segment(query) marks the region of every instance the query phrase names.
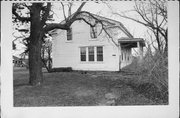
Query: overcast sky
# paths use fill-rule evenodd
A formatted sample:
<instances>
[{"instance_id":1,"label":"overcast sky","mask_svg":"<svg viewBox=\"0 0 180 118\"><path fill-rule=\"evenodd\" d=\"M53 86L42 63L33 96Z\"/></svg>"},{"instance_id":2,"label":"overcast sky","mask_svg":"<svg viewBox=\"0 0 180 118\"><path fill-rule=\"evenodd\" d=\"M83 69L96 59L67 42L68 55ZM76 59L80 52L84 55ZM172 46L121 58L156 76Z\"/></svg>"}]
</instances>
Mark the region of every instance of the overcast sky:
<instances>
[{"instance_id":1,"label":"overcast sky","mask_svg":"<svg viewBox=\"0 0 180 118\"><path fill-rule=\"evenodd\" d=\"M108 2L112 9L109 8L106 3L101 2L97 3L93 2L87 2L85 5L82 9L84 11L88 11L92 13L106 17L112 19L116 20L122 23L129 31L134 37L141 38L139 37L143 38L145 33L147 29L146 27L133 21L123 18L120 17L116 15L113 15L112 11L113 12L121 13L122 12L129 11L128 13L128 15L132 16L133 17L137 17L137 14L136 14L132 11L129 10L133 10L134 8L134 1L115 1L111 2ZM56 21L60 22L61 21L62 21L64 17L63 18L62 9L60 12L59 9L60 3L56 4L54 7L55 10L54 10L57 14L58 17L55 16ZM73 7L73 11L74 11L78 8L81 3L79 2L75 2Z\"/></svg>"}]
</instances>

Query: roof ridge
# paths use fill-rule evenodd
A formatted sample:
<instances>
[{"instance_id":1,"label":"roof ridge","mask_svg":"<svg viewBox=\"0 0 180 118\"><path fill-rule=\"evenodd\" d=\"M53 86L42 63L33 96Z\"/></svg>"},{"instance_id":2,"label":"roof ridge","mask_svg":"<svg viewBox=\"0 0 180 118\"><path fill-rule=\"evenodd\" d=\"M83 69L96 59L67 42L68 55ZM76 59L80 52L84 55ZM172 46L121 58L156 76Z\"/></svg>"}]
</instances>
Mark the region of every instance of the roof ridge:
<instances>
[{"instance_id":1,"label":"roof ridge","mask_svg":"<svg viewBox=\"0 0 180 118\"><path fill-rule=\"evenodd\" d=\"M133 38L133 36L121 22L116 20L112 19L99 15L92 13L88 11L84 11L85 12L89 12L91 14L96 17L103 18L106 20L113 21L111 22L116 22L121 28L120 29L127 35L132 38ZM76 13L74 13L69 16L67 18L71 17ZM64 22L66 20L62 20L60 23ZM80 12L84 13L83 12L83 11Z\"/></svg>"}]
</instances>

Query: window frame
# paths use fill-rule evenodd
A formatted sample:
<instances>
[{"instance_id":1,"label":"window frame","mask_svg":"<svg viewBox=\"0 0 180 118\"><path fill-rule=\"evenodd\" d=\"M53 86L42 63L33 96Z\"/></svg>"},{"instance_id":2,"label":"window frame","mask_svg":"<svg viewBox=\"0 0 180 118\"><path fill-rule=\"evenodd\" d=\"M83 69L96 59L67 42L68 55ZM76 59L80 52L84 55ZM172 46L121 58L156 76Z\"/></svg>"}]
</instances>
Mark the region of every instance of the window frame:
<instances>
[{"instance_id":1,"label":"window frame","mask_svg":"<svg viewBox=\"0 0 180 118\"><path fill-rule=\"evenodd\" d=\"M90 25L90 38L91 36L90 40L94 40L98 37L97 26L91 27Z\"/></svg>"},{"instance_id":2,"label":"window frame","mask_svg":"<svg viewBox=\"0 0 180 118\"><path fill-rule=\"evenodd\" d=\"M97 62L103 62L103 58L104 60L103 56L103 46L96 46L96 56L97 54L96 58ZM102 56L102 60L98 60L98 56ZM99 52L98 53L98 48L101 48L102 50ZM101 58L100 57L100 59L101 59Z\"/></svg>"},{"instance_id":3,"label":"window frame","mask_svg":"<svg viewBox=\"0 0 180 118\"><path fill-rule=\"evenodd\" d=\"M80 57L79 55L80 59L80 62L85 63L85 62L88 63L100 63L104 62L104 50L103 52L104 48L103 47L105 46L83 46L78 48L80 48ZM91 55L93 55L93 60L90 60L89 52L90 48L92 48L93 52L94 53L90 54ZM101 47L102 49L102 53L99 53L97 51L98 49L96 48ZM102 61L99 61L98 56L101 54L102 56ZM84 55L84 57L86 57L84 62L83 60L82 62L82 55ZM81 53L81 50L84 48L85 51L84 54Z\"/></svg>"},{"instance_id":4,"label":"window frame","mask_svg":"<svg viewBox=\"0 0 180 118\"><path fill-rule=\"evenodd\" d=\"M72 33L72 28L70 27L71 28L65 31L67 31L66 35L67 37L66 41L69 42L71 42L73 40ZM70 41L69 39L70 36Z\"/></svg>"}]
</instances>

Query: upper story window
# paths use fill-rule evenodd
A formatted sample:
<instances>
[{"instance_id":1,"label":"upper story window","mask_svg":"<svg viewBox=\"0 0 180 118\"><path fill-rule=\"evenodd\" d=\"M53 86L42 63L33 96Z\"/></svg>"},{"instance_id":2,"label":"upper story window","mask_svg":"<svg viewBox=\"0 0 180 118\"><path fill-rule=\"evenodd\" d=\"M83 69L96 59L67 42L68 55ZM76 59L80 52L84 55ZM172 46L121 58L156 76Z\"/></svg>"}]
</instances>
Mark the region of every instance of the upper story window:
<instances>
[{"instance_id":1,"label":"upper story window","mask_svg":"<svg viewBox=\"0 0 180 118\"><path fill-rule=\"evenodd\" d=\"M97 38L97 26L93 26L95 27L90 27L90 35L92 39Z\"/></svg>"},{"instance_id":2,"label":"upper story window","mask_svg":"<svg viewBox=\"0 0 180 118\"><path fill-rule=\"evenodd\" d=\"M67 30L67 41L72 41L72 28L71 28Z\"/></svg>"}]
</instances>

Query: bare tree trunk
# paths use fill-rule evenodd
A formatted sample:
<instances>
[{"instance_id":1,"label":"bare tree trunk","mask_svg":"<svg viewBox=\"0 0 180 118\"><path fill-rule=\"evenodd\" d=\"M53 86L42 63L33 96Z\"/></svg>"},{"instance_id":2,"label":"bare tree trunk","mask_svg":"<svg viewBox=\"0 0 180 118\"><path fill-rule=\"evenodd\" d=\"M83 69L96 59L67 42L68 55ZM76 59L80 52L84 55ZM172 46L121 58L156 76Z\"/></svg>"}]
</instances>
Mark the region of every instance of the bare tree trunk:
<instances>
[{"instance_id":1,"label":"bare tree trunk","mask_svg":"<svg viewBox=\"0 0 180 118\"><path fill-rule=\"evenodd\" d=\"M51 50L49 46L48 48L48 68L51 69L51 61L52 63L51 56Z\"/></svg>"},{"instance_id":2,"label":"bare tree trunk","mask_svg":"<svg viewBox=\"0 0 180 118\"><path fill-rule=\"evenodd\" d=\"M41 55L42 35L42 28L40 19L40 15L41 7L39 7L40 3L35 3L32 5L31 18L31 30L30 35L29 52L29 73L30 77L29 82L31 85L39 85L43 82L42 69Z\"/></svg>"}]
</instances>

